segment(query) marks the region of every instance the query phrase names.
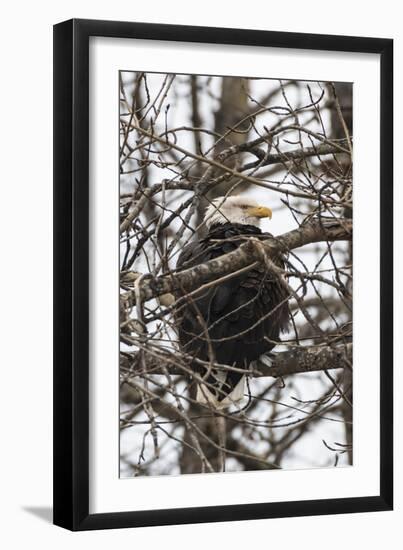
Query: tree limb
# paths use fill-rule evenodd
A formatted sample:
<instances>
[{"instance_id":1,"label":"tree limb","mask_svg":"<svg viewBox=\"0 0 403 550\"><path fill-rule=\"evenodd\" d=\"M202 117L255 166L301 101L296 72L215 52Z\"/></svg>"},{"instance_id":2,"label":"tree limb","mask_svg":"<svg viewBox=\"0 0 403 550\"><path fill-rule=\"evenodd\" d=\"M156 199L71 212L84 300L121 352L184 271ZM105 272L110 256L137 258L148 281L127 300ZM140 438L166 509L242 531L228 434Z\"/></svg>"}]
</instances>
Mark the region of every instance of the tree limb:
<instances>
[{"instance_id":1,"label":"tree limb","mask_svg":"<svg viewBox=\"0 0 403 550\"><path fill-rule=\"evenodd\" d=\"M287 351L273 354L273 367L268 367L259 361L257 368L260 373L254 376L261 376L282 377L295 374L342 368L348 366L352 359L352 343L344 345L333 346L297 346Z\"/></svg>"},{"instance_id":2,"label":"tree limb","mask_svg":"<svg viewBox=\"0 0 403 550\"><path fill-rule=\"evenodd\" d=\"M158 296L176 291L188 292L198 288L203 284L210 282L241 269L254 266L256 261L261 261L261 247L257 247L253 239L249 239L234 251L204 263L182 271L158 277L148 276L143 277L138 289L138 295L142 303ZM317 242L324 241L352 240L352 219L339 219L337 220L315 221L302 225L298 228L277 237L270 237L259 241L264 247L269 256L287 252L305 245ZM135 304L136 298L134 291L130 291L122 296L126 303L131 306Z\"/></svg>"},{"instance_id":3,"label":"tree limb","mask_svg":"<svg viewBox=\"0 0 403 550\"><path fill-rule=\"evenodd\" d=\"M246 164L242 170L246 170L254 168L258 166L260 167L304 159L309 157L333 154L344 152L349 153L346 151L340 151L340 146L337 144L333 145L327 144L321 144L314 147L307 147L303 149L295 149L282 153L274 153L267 155L266 159ZM341 140L340 145L348 144L347 140Z\"/></svg>"},{"instance_id":4,"label":"tree limb","mask_svg":"<svg viewBox=\"0 0 403 550\"><path fill-rule=\"evenodd\" d=\"M352 358L352 343L343 345L331 346L296 346L286 351L271 354L271 358L273 362L271 367L258 360L256 365L250 372L250 377L270 377L277 378L302 373L321 371L344 368L350 366ZM164 374L163 357L160 359L154 355L146 355L147 367L148 374ZM133 376L137 376L142 373L136 366L137 351L132 354L133 359L129 359L127 355L121 355L121 367L123 371L133 369ZM182 368L172 363L167 363L166 368L171 375L183 375L190 372L187 367Z\"/></svg>"}]
</instances>

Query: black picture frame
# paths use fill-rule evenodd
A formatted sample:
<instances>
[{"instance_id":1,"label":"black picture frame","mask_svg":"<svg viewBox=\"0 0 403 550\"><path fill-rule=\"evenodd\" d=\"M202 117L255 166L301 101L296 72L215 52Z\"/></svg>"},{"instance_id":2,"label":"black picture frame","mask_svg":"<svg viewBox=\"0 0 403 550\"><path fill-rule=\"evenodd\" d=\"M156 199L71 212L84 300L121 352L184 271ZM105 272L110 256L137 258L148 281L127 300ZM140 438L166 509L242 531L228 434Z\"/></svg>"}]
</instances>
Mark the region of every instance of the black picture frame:
<instances>
[{"instance_id":1,"label":"black picture frame","mask_svg":"<svg viewBox=\"0 0 403 550\"><path fill-rule=\"evenodd\" d=\"M393 44L392 39L351 37L219 28L73 19L54 25L54 523L70 530L83 530L239 520L391 510L393 505L393 256L392 240L393 236ZM89 39L94 36L273 47L381 54L381 122L380 126L381 158L380 172L381 190L381 285L380 336L381 340L380 413L380 490L378 495L362 497L218 506L93 514L89 513L89 227Z\"/></svg>"}]
</instances>

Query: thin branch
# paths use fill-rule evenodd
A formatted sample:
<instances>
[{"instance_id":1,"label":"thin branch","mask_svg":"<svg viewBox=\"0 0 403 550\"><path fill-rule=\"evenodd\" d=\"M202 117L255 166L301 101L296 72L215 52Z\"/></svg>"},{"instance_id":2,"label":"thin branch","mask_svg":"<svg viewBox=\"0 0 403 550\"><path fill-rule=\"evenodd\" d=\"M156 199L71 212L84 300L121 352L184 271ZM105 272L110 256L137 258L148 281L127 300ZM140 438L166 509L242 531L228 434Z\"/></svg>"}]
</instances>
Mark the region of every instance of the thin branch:
<instances>
[{"instance_id":1,"label":"thin branch","mask_svg":"<svg viewBox=\"0 0 403 550\"><path fill-rule=\"evenodd\" d=\"M174 274L165 275L160 277L145 276L139 287L139 296L143 302L158 296L180 290L191 291L197 288L201 285L248 266L253 267L256 261L261 261L261 252L251 238L234 251L207 262ZM298 248L307 244L325 241L352 240L352 220L346 219L329 221L313 221L280 236L267 238L260 241L264 246L267 254L271 256ZM122 296L129 305L135 305L136 296L132 290Z\"/></svg>"},{"instance_id":2,"label":"thin branch","mask_svg":"<svg viewBox=\"0 0 403 550\"><path fill-rule=\"evenodd\" d=\"M352 343L343 345L331 346L296 346L286 351L271 354L272 366L269 366L261 361L257 361L255 367L248 372L251 377L266 377L281 378L296 374L337 369L350 368L352 357ZM163 364L164 358L148 355L146 359L148 363L147 371L155 375L163 374L165 368L169 371L170 375L182 375L188 372L187 368L170 363L165 367ZM130 360L127 355L121 355L121 366L122 370L127 370L137 363L137 352L134 352ZM142 374L138 367L132 371L133 376L138 376ZM223 371L227 367L220 366ZM230 366L226 370L233 370Z\"/></svg>"}]
</instances>

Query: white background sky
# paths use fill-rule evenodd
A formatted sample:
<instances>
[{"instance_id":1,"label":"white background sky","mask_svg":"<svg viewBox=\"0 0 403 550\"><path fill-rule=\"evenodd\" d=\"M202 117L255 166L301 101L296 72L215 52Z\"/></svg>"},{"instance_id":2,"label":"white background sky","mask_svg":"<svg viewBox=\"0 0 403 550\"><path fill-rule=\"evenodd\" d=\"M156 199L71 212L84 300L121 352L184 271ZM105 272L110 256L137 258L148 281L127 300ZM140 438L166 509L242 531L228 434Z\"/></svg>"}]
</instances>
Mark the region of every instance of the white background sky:
<instances>
[{"instance_id":1,"label":"white background sky","mask_svg":"<svg viewBox=\"0 0 403 550\"><path fill-rule=\"evenodd\" d=\"M146 3L122 0L118 4L105 0L71 0L27 2L16 1L3 5L2 14L2 85L0 89L2 164L0 214L3 266L1 277L2 342L0 359L2 378L1 391L2 451L0 455L2 480L0 512L2 520L1 541L4 548L87 549L90 545L100 549L131 547L153 549L163 548L188 549L190 541L194 549L225 546L234 549L250 548L264 542L267 547L280 545L287 549L334 550L343 545L353 548L377 549L391 543L392 548L398 548L403 518L402 469L396 468L397 488L396 511L388 513L348 515L243 522L239 523L155 528L74 534L52 526L23 509L27 507L49 508L51 501L51 209L52 202L51 135L51 24L72 17L145 21L353 35L395 37L396 69L403 65L403 35L398 1L388 0L371 5L363 0L342 0L324 9L323 2L302 2L295 0L276 5L265 0L254 3L250 9L243 3L219 3L215 0L205 0L201 3L157 0ZM403 463L402 399L397 408L396 433L399 437L396 448L396 465ZM396 75L396 97L403 96L403 75L401 69ZM396 189L395 212L401 210L403 197L400 184ZM403 311L403 293L395 292L396 311ZM402 388L403 376L401 369L396 369L396 389ZM403 280L403 259L400 255L396 280ZM396 338L398 359L403 355L403 338ZM396 181L403 180L403 165L396 163ZM396 132L396 151L403 150L403 137ZM396 107L396 121L402 120L402 108L399 103ZM403 328L400 315L396 333L400 335ZM398 234L403 232L402 222L397 218ZM15 390L17 378L19 383L17 404ZM399 238L395 250L403 248ZM24 153L16 146L20 141Z\"/></svg>"}]
</instances>

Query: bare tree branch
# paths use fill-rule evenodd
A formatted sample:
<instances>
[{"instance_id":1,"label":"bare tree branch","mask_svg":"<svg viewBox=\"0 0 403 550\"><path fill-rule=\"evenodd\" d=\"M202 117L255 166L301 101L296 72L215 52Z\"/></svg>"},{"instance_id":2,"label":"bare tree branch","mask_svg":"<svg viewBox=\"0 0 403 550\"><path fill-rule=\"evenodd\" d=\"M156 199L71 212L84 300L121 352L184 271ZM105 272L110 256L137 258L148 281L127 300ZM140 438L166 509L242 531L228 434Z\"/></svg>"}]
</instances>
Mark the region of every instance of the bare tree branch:
<instances>
[{"instance_id":1,"label":"bare tree branch","mask_svg":"<svg viewBox=\"0 0 403 550\"><path fill-rule=\"evenodd\" d=\"M269 366L261 361L257 361L255 366L249 372L250 377L266 377L281 378L292 375L303 373L348 368L352 358L352 343L343 345L327 346L298 346L286 351L271 354L272 366ZM130 372L131 368L133 376L138 376L142 374L141 365L139 368L137 353L131 355L121 355L120 363L124 372ZM158 357L149 355L147 359L147 373L155 375L164 375L164 369L162 366L164 362L164 356ZM171 375L181 375L191 373L187 368L173 365L168 363L166 367ZM221 370L225 370L224 366Z\"/></svg>"},{"instance_id":2,"label":"bare tree branch","mask_svg":"<svg viewBox=\"0 0 403 550\"><path fill-rule=\"evenodd\" d=\"M124 71L120 72L120 379L121 477L282 468L290 465L318 467L352 463L352 308L353 274L352 235L353 200L352 145L352 84L194 75L179 75ZM254 361L233 362L239 342L247 341L242 308L235 305L234 317L240 320L237 334L228 329L216 334L217 316L200 313L200 332L212 352L223 342L230 356L210 354L208 359L181 342L177 321L189 313L189 304L196 310L202 293L219 298L219 286L236 289L229 297L228 312L236 301L237 280L250 279L253 288L267 277L285 291L280 305L271 307L268 292L267 307L250 308L254 331L278 318L278 307L289 305L290 322L280 337L263 333L273 351ZM242 245L235 249L229 242L210 242L232 252L205 262L192 245L209 234L204 212L212 200L240 194L271 208L282 234L273 238L269 233L242 237ZM197 389L212 386L205 372L225 378L247 373L243 396L222 409L199 402ZM189 244L189 261L177 269L179 253ZM261 227L267 232L270 222L263 219ZM198 328L189 332L197 339Z\"/></svg>"},{"instance_id":3,"label":"bare tree branch","mask_svg":"<svg viewBox=\"0 0 403 550\"><path fill-rule=\"evenodd\" d=\"M236 250L220 257L177 273L158 277L143 277L138 290L138 294L143 302L179 289L189 291L196 289L201 285L212 281L218 278L249 266L253 268L254 262L261 260L260 248L255 246L253 240L249 239ZM277 237L271 237L261 241L269 255L273 255L277 253L284 253L308 244L324 241L352 240L352 220L346 219L329 221L314 221L301 226L299 228ZM136 303L135 291L130 291L122 297L132 305Z\"/></svg>"}]
</instances>

